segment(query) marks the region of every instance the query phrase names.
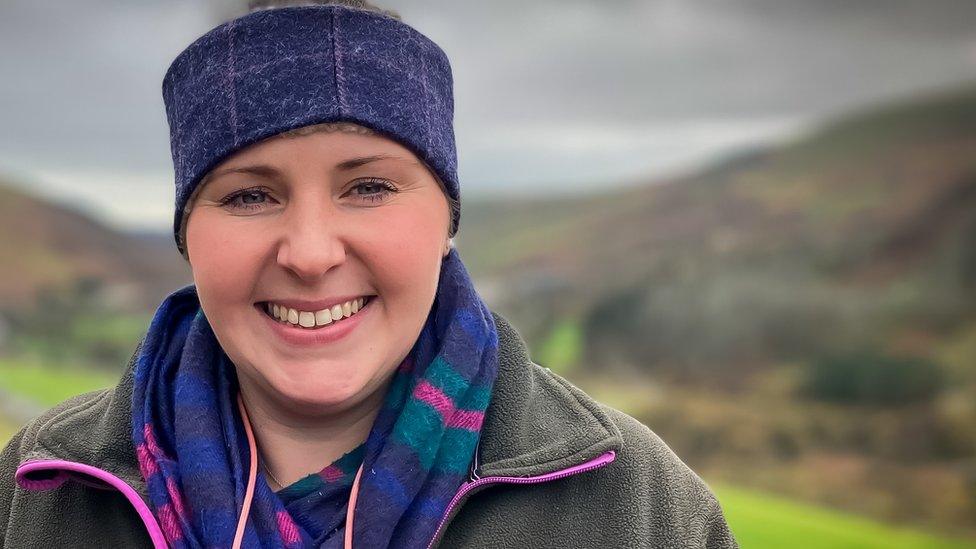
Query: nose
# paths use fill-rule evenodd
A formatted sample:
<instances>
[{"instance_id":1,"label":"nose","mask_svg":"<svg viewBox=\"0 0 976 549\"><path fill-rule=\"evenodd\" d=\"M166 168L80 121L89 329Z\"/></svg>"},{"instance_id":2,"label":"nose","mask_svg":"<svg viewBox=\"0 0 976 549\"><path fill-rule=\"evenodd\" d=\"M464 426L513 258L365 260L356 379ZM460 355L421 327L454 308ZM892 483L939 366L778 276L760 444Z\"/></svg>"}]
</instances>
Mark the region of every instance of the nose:
<instances>
[{"instance_id":1,"label":"nose","mask_svg":"<svg viewBox=\"0 0 976 549\"><path fill-rule=\"evenodd\" d=\"M314 281L346 260L346 247L341 219L335 210L315 201L299 207L291 208L283 214L277 257L277 263L304 281Z\"/></svg>"}]
</instances>

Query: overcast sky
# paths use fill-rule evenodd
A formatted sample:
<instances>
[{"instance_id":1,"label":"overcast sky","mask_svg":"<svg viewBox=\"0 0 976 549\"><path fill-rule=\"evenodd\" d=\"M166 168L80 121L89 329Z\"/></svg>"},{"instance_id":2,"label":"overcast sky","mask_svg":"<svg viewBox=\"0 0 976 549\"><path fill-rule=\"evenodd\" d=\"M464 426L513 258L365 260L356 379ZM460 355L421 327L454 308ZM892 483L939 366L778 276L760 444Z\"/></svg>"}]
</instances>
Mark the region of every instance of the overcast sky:
<instances>
[{"instance_id":1,"label":"overcast sky","mask_svg":"<svg viewBox=\"0 0 976 549\"><path fill-rule=\"evenodd\" d=\"M451 60L455 77L456 125L463 196L510 192L563 192L606 188L684 170L741 147L790 138L828 117L882 101L897 99L976 79L976 0L684 0L610 1L536 0L449 1L379 0L379 5L399 11L406 21L442 46ZM167 230L172 216L172 168L160 84L169 62L195 38L236 12L233 0L52 0L1 0L0 5L0 177L94 213L116 226Z\"/></svg>"}]
</instances>

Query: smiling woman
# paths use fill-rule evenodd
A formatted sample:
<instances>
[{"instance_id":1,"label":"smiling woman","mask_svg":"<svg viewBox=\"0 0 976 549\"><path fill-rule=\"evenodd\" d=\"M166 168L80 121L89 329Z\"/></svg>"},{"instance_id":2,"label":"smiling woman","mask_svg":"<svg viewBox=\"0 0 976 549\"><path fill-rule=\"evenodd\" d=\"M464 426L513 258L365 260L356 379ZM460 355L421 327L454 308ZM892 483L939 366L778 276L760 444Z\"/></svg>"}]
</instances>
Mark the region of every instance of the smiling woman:
<instances>
[{"instance_id":1,"label":"smiling woman","mask_svg":"<svg viewBox=\"0 0 976 549\"><path fill-rule=\"evenodd\" d=\"M176 178L174 237L193 273L194 284L173 293L162 303L117 387L76 397L44 414L18 434L0 457L0 546L313 547L735 547L719 506L709 489L646 427L618 411L600 405L566 381L533 363L519 334L481 300L452 242L460 217L450 64L438 46L394 15L359 1L262 9L222 24L195 41L174 60L163 81Z\"/></svg>"},{"instance_id":2,"label":"smiling woman","mask_svg":"<svg viewBox=\"0 0 976 549\"><path fill-rule=\"evenodd\" d=\"M442 257L451 251L448 234L450 213L445 195L427 168L406 148L385 137L340 131L322 131L279 139L271 139L242 150L218 166L198 194L186 223L187 253L202 306L222 347L236 366L247 406L261 411L283 409L305 416L326 416L339 425L356 425L358 429L342 429L343 436L364 440L395 367L403 361L416 340L433 304ZM309 463L278 475L293 480L316 467ZM340 410L357 418L355 423L337 414ZM273 307L277 305L283 321L274 319ZM366 308L352 314L361 299Z\"/></svg>"}]
</instances>

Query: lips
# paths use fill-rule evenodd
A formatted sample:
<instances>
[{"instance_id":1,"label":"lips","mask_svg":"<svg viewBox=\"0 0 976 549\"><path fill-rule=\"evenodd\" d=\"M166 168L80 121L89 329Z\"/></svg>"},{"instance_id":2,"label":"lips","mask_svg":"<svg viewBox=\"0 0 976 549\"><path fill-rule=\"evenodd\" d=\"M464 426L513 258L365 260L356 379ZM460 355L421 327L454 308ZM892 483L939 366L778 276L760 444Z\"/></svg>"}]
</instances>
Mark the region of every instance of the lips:
<instances>
[{"instance_id":1,"label":"lips","mask_svg":"<svg viewBox=\"0 0 976 549\"><path fill-rule=\"evenodd\" d=\"M255 303L254 307L259 314L273 339L290 347L309 348L334 345L354 334L362 322L369 322L369 318L373 316L379 296L364 296L362 305L357 312L352 313L350 303L350 316L345 316L345 310L342 311L342 318L323 325L304 327L299 323L292 323L273 316L275 303L266 301ZM308 315L305 315L306 324L308 324ZM279 316L283 307L279 305ZM308 314L313 311L301 311ZM333 310L329 309L330 318Z\"/></svg>"},{"instance_id":2,"label":"lips","mask_svg":"<svg viewBox=\"0 0 976 549\"><path fill-rule=\"evenodd\" d=\"M281 323L306 329L317 329L335 323L341 323L354 316L370 302L373 296L362 296L339 302L332 300L333 305L315 309L304 304L315 306L320 302L271 301L259 303L258 306L270 317ZM295 304L299 306L289 306Z\"/></svg>"}]
</instances>

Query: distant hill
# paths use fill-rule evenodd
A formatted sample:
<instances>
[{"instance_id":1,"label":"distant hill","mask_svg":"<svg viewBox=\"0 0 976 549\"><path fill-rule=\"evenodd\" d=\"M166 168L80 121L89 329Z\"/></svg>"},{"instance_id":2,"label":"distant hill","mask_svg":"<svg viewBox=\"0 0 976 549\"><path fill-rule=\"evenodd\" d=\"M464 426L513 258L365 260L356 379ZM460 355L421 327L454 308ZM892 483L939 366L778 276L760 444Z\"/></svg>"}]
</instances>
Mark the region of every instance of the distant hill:
<instances>
[{"instance_id":1,"label":"distant hill","mask_svg":"<svg viewBox=\"0 0 976 549\"><path fill-rule=\"evenodd\" d=\"M82 214L28 195L8 185L0 184L0 278L0 310L14 310L35 306L42 293L77 292L81 287L96 291L114 307L136 311L152 310L168 292L190 281L189 270L171 242L164 243L159 237L129 235L111 229Z\"/></svg>"},{"instance_id":2,"label":"distant hill","mask_svg":"<svg viewBox=\"0 0 976 549\"><path fill-rule=\"evenodd\" d=\"M556 200L520 199L465 203L458 243L463 256L494 306L529 328L529 338L541 343L563 318L585 325L590 351L617 354L622 362L640 365L671 363L677 370L708 363L761 362L782 350L781 355L846 344L841 338L909 341L942 336L976 318L976 91L974 87L854 114L829 123L789 146L750 152L691 175L622 189L603 189L596 195Z\"/></svg>"}]
</instances>

